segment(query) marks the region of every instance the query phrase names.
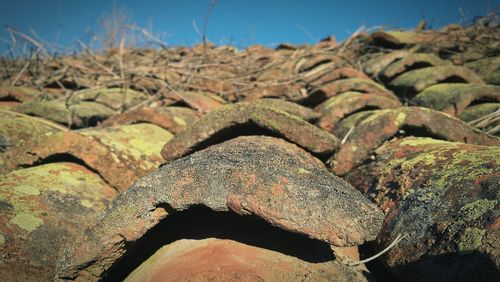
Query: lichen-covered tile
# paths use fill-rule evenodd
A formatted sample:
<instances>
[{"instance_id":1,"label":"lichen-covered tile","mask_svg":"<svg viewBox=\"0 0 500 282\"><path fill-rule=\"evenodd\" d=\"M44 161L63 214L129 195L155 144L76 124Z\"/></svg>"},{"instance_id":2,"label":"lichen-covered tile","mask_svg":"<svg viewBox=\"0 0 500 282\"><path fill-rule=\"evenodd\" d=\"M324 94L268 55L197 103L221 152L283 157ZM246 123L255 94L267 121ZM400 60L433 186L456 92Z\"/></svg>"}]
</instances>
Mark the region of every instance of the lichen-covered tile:
<instances>
[{"instance_id":1,"label":"lichen-covered tile","mask_svg":"<svg viewBox=\"0 0 500 282\"><path fill-rule=\"evenodd\" d=\"M18 281L47 281L52 279L59 253L63 248L71 244L77 234L82 233L86 227L94 223L99 215L116 195L116 191L105 183L99 176L82 166L72 163L65 163L61 162L22 169L0 176L0 242L1 259L0 268L1 277Z\"/></svg>"}]
</instances>

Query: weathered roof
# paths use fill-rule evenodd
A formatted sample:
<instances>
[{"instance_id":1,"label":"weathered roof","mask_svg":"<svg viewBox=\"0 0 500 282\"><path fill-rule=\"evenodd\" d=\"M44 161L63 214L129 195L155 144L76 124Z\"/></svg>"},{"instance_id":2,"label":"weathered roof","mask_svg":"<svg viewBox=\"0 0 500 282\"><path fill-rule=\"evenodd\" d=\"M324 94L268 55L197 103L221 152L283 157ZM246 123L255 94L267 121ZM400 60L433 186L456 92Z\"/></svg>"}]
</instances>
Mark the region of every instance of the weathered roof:
<instances>
[{"instance_id":1,"label":"weathered roof","mask_svg":"<svg viewBox=\"0 0 500 282\"><path fill-rule=\"evenodd\" d=\"M315 45L294 46L286 43L274 49L256 45L244 50L211 44L157 49L125 49L40 59L28 72L21 71L25 61L9 62L9 69L0 69L0 201L0 280L136 280L168 273L171 279L228 279L357 281L399 279L406 281L429 280L500 280L499 190L500 186L500 56L498 28L478 24L465 27L454 25L438 30L407 30L358 32L340 45L330 38ZM378 264L355 262L375 254L397 240L386 254L377 258ZM117 71L121 60L124 72Z\"/></svg>"}]
</instances>

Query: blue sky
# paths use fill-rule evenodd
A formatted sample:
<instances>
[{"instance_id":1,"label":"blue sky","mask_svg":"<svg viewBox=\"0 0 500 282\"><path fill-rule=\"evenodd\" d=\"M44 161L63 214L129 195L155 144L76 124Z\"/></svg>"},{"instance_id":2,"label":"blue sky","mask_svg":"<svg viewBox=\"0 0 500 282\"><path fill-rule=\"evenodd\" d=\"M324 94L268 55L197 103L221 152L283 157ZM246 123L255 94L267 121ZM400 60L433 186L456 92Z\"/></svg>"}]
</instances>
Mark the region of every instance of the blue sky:
<instances>
[{"instance_id":1,"label":"blue sky","mask_svg":"<svg viewBox=\"0 0 500 282\"><path fill-rule=\"evenodd\" d=\"M423 17L436 28L451 23L472 20L474 16L500 10L500 0L421 0L417 1L391 0L380 1L368 0L317 1L311 0L283 0L276 1L266 0L218 0L210 17L207 28L207 38L217 44L232 44L241 47L251 44L262 44L270 46L283 42L288 42L296 44L311 43L332 34L341 42L360 26L372 27L382 25L389 28L405 28L414 27ZM204 18L211 0L145 0L141 1L121 0L109 1L95 0L0 0L0 24L10 26L31 35L30 28L43 40L53 42L57 39L60 44L68 46L77 39L85 39L86 32L90 30L98 32L100 28L98 22L100 17L114 6L126 8L137 25L144 26L152 22L154 32L168 34L165 41L171 45L191 45L201 40L193 27L193 20L202 29ZM2 28L0 38L9 39L8 33Z\"/></svg>"}]
</instances>

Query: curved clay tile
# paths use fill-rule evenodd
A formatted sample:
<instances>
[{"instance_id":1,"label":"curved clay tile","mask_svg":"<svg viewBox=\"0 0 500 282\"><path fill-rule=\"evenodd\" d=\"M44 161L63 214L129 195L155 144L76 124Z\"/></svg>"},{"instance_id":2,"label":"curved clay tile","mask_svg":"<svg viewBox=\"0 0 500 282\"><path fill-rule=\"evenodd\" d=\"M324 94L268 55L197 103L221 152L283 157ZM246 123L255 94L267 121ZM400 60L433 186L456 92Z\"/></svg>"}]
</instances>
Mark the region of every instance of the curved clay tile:
<instances>
[{"instance_id":1,"label":"curved clay tile","mask_svg":"<svg viewBox=\"0 0 500 282\"><path fill-rule=\"evenodd\" d=\"M206 281L215 278L220 281L293 281L302 279L306 276L309 281L369 281L361 269L356 269L337 263L310 263L291 256L287 256L280 253L230 240L210 238L201 240L180 240L161 248L126 278L124 282L141 281Z\"/></svg>"},{"instance_id":2,"label":"curved clay tile","mask_svg":"<svg viewBox=\"0 0 500 282\"><path fill-rule=\"evenodd\" d=\"M314 106L319 104L323 102L327 99L334 96L344 92L351 91L356 91L366 93L372 93L378 95L384 95L390 97L394 96L390 91L386 89L381 85L371 80L367 79L351 78L337 80L323 85L322 85L315 89L311 90L309 95L305 97L300 100L301 103Z\"/></svg>"},{"instance_id":3,"label":"curved clay tile","mask_svg":"<svg viewBox=\"0 0 500 282\"><path fill-rule=\"evenodd\" d=\"M256 100L253 104L260 105L265 107L272 108L276 110L288 113L288 114L296 116L304 120L309 121L314 121L321 117L319 113L309 108L303 106L296 103L280 99L266 98Z\"/></svg>"},{"instance_id":4,"label":"curved clay tile","mask_svg":"<svg viewBox=\"0 0 500 282\"><path fill-rule=\"evenodd\" d=\"M365 110L396 108L402 106L400 102L396 98L391 99L385 96L382 96L370 94L365 94L357 92L346 92L328 99L317 107L316 108L317 111L322 113L320 118L316 124L321 128L331 133L337 122L354 113Z\"/></svg>"},{"instance_id":5,"label":"curved clay tile","mask_svg":"<svg viewBox=\"0 0 500 282\"><path fill-rule=\"evenodd\" d=\"M350 67L341 67L328 72L321 76L315 79L308 82L309 87L313 88L320 87L320 86L339 79L353 78L366 79L370 79L364 73L360 71Z\"/></svg>"},{"instance_id":6,"label":"curved clay tile","mask_svg":"<svg viewBox=\"0 0 500 282\"><path fill-rule=\"evenodd\" d=\"M412 102L419 106L427 107L442 111L451 115L458 115L473 102L477 101L500 102L500 86L477 84L463 84L455 83L453 84L439 84L431 86L427 88L412 99Z\"/></svg>"},{"instance_id":7,"label":"curved clay tile","mask_svg":"<svg viewBox=\"0 0 500 282\"><path fill-rule=\"evenodd\" d=\"M455 66L437 66L435 67L430 67L409 71L400 75L390 82L389 86L402 96L410 97L422 91L428 87L440 83L445 83L449 81L467 83L483 84L483 81L474 73L467 68Z\"/></svg>"},{"instance_id":8,"label":"curved clay tile","mask_svg":"<svg viewBox=\"0 0 500 282\"><path fill-rule=\"evenodd\" d=\"M0 110L0 140L2 140L0 146L0 154L5 150L10 150L25 146L29 143L33 143L47 135L63 130L63 127L46 120L25 116L21 116L15 112ZM5 155L0 158L0 166L2 165Z\"/></svg>"},{"instance_id":9,"label":"curved clay tile","mask_svg":"<svg viewBox=\"0 0 500 282\"><path fill-rule=\"evenodd\" d=\"M281 98L289 100L298 100L306 95L306 90L302 86L292 83L288 84L282 85L258 86L241 90L238 94L244 99L241 100L251 102L264 98Z\"/></svg>"},{"instance_id":10,"label":"curved clay tile","mask_svg":"<svg viewBox=\"0 0 500 282\"><path fill-rule=\"evenodd\" d=\"M174 136L171 141L166 144L162 151L162 155L168 162L185 156L215 143L219 143L238 136L239 135L266 135L277 136L295 144L313 153L324 157L333 153L337 149L338 141L336 137L299 118L286 113L262 106L245 103L241 103L223 107L206 114L186 130Z\"/></svg>"},{"instance_id":11,"label":"curved clay tile","mask_svg":"<svg viewBox=\"0 0 500 282\"><path fill-rule=\"evenodd\" d=\"M0 176L0 246L3 258L0 267L0 277L7 280L24 281L52 281L55 273L55 267L60 251L74 240L75 236L97 220L97 216L103 211L116 194L115 190L110 187L97 175L82 166L72 163L53 163L30 168L22 169Z\"/></svg>"},{"instance_id":12,"label":"curved clay tile","mask_svg":"<svg viewBox=\"0 0 500 282\"><path fill-rule=\"evenodd\" d=\"M480 129L490 134L500 137L500 103L484 103L469 107L463 111L459 117L461 119L468 122L470 125Z\"/></svg>"},{"instance_id":13,"label":"curved clay tile","mask_svg":"<svg viewBox=\"0 0 500 282\"><path fill-rule=\"evenodd\" d=\"M458 118L466 122L470 122L478 119L487 115L494 113L500 109L500 103L480 103L482 104L473 105L468 107L461 112L462 113L458 115Z\"/></svg>"},{"instance_id":14,"label":"curved clay tile","mask_svg":"<svg viewBox=\"0 0 500 282\"><path fill-rule=\"evenodd\" d=\"M295 70L298 72L305 72L310 70L323 64L332 63L336 66L340 67L346 64L345 59L335 54L322 53L324 54L315 54L299 59L295 66Z\"/></svg>"},{"instance_id":15,"label":"curved clay tile","mask_svg":"<svg viewBox=\"0 0 500 282\"><path fill-rule=\"evenodd\" d=\"M72 94L68 100L64 100L66 104L71 105L77 104L83 101L93 102L101 104L111 109L116 111L129 108L135 106L144 101L148 98L146 94L132 89L114 88L104 88L100 87L98 88L94 88L77 91Z\"/></svg>"},{"instance_id":16,"label":"curved clay tile","mask_svg":"<svg viewBox=\"0 0 500 282\"><path fill-rule=\"evenodd\" d=\"M184 103L188 106L193 109L204 113L210 111L223 105L227 103L224 99L212 93L206 92L192 92L186 91L188 92L171 92L164 96L171 100L175 103Z\"/></svg>"},{"instance_id":17,"label":"curved clay tile","mask_svg":"<svg viewBox=\"0 0 500 282\"><path fill-rule=\"evenodd\" d=\"M20 104L12 109L14 111L29 115L40 117L68 126L75 128L79 128L94 124L107 118L115 113L115 111L100 103L84 101L71 105L67 105L66 99L55 99L57 100L45 101L33 101Z\"/></svg>"},{"instance_id":18,"label":"curved clay tile","mask_svg":"<svg viewBox=\"0 0 500 282\"><path fill-rule=\"evenodd\" d=\"M121 114L110 117L100 124L100 127L106 127L120 125L139 123L151 123L159 126L175 134L185 130L187 126L191 124L199 118L200 114L190 108L176 107L142 107Z\"/></svg>"},{"instance_id":19,"label":"curved clay tile","mask_svg":"<svg viewBox=\"0 0 500 282\"><path fill-rule=\"evenodd\" d=\"M370 76L375 76L379 73L386 67L393 62L397 60L405 57L412 53L408 51L404 50L394 51L389 53L385 53L377 55L369 60L363 64L363 71Z\"/></svg>"},{"instance_id":20,"label":"curved clay tile","mask_svg":"<svg viewBox=\"0 0 500 282\"><path fill-rule=\"evenodd\" d=\"M342 139L344 139L346 135L365 119L367 118L378 111L379 110L361 110L363 111L356 112L349 115L336 123L332 130L334 135L338 136Z\"/></svg>"},{"instance_id":21,"label":"curved clay tile","mask_svg":"<svg viewBox=\"0 0 500 282\"><path fill-rule=\"evenodd\" d=\"M34 88L21 86L0 86L0 101L8 101L6 100L21 102L25 102L34 100L38 98L42 93L38 90Z\"/></svg>"},{"instance_id":22,"label":"curved clay tile","mask_svg":"<svg viewBox=\"0 0 500 282\"><path fill-rule=\"evenodd\" d=\"M498 252L500 246L498 222L500 167L499 157L500 147L492 146L483 146L443 141L427 138L406 138L387 143L376 150L378 160L359 167L351 171L346 177L351 183L385 210L387 214L382 231L379 235L375 248L382 248L391 243L398 234L408 236L381 258L381 262L402 281L412 280L416 277L429 281L451 281L463 279L468 280L495 281L499 280L498 265L500 258Z\"/></svg>"},{"instance_id":23,"label":"curved clay tile","mask_svg":"<svg viewBox=\"0 0 500 282\"><path fill-rule=\"evenodd\" d=\"M149 175L135 182L133 186L118 197L112 206L95 226L88 230L75 244L75 248L66 253L61 262L59 274L61 278L97 279L125 254L133 248L134 244L163 219L194 206L204 206L216 211L231 211L241 215L254 215L284 230L305 235L338 246L350 246L360 244L373 239L378 232L383 216L380 210L346 182L330 173L325 169L320 161L296 146L280 139L268 137L247 136L237 138L211 147L170 163Z\"/></svg>"},{"instance_id":24,"label":"curved clay tile","mask_svg":"<svg viewBox=\"0 0 500 282\"><path fill-rule=\"evenodd\" d=\"M465 64L465 66L473 71L482 78L485 83L491 84L500 85L500 55L495 57L490 57L481 59L471 62Z\"/></svg>"},{"instance_id":25,"label":"curved clay tile","mask_svg":"<svg viewBox=\"0 0 500 282\"><path fill-rule=\"evenodd\" d=\"M474 129L460 120L441 112L425 108L413 107L402 107L397 109L381 110L377 111L373 114L359 123L354 129L347 140L347 142L340 147L338 151L329 161L332 167L332 171L338 175L343 175L359 165L374 150L384 142L397 134L399 130L409 131L408 134L414 134L433 137L450 141L468 143L482 145L487 145L500 146L500 139Z\"/></svg>"},{"instance_id":26,"label":"curved clay tile","mask_svg":"<svg viewBox=\"0 0 500 282\"><path fill-rule=\"evenodd\" d=\"M381 71L378 75L381 80L385 81L389 81L393 79L397 76L405 72L412 70L419 69L432 66L444 65L446 63L435 55L431 54L419 53L412 53L407 56L396 61L390 64Z\"/></svg>"},{"instance_id":27,"label":"curved clay tile","mask_svg":"<svg viewBox=\"0 0 500 282\"><path fill-rule=\"evenodd\" d=\"M226 79L202 78L195 78L190 85L194 89L205 92L216 93L220 96L227 100L229 100L227 93L233 93L237 90L234 84L230 81Z\"/></svg>"},{"instance_id":28,"label":"curved clay tile","mask_svg":"<svg viewBox=\"0 0 500 282\"><path fill-rule=\"evenodd\" d=\"M373 33L370 37L370 41L375 45L387 47L392 48L401 48L407 45L410 45L426 43L430 43L441 40L446 40L447 36L445 33L441 33L436 31L427 31L419 32L411 30L407 31L393 30L391 31L381 31Z\"/></svg>"},{"instance_id":29,"label":"curved clay tile","mask_svg":"<svg viewBox=\"0 0 500 282\"><path fill-rule=\"evenodd\" d=\"M77 131L60 132L41 138L36 144L5 152L9 157L4 160L4 165L7 170L34 165L40 163L56 161L60 158L70 158L70 162L75 158L82 162L88 167L95 171L108 183L116 189L121 190L127 189L135 180L158 167L162 161L160 153L162 146L172 138L171 133L155 125L154 124L141 124L127 125L98 129L88 129Z\"/></svg>"}]
</instances>

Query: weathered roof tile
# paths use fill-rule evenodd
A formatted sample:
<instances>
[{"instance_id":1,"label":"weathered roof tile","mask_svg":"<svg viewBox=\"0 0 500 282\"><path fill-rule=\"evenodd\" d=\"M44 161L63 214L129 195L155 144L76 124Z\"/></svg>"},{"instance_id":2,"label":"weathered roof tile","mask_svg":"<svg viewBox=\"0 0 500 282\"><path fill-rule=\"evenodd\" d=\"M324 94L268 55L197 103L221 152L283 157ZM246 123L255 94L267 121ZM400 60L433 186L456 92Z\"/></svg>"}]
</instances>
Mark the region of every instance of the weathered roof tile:
<instances>
[{"instance_id":1,"label":"weathered roof tile","mask_svg":"<svg viewBox=\"0 0 500 282\"><path fill-rule=\"evenodd\" d=\"M296 144L317 155L326 156L333 153L336 149L338 145L338 141L336 137L314 126L299 118L286 113L262 106L245 103L240 103L220 108L203 116L189 128L175 136L171 141L166 144L162 151L162 155L167 161L171 161L212 145L241 135L266 135L277 136Z\"/></svg>"},{"instance_id":2,"label":"weathered roof tile","mask_svg":"<svg viewBox=\"0 0 500 282\"><path fill-rule=\"evenodd\" d=\"M323 167L322 163L300 148L283 140L270 137L239 137L167 164L155 172L139 180L129 189L120 195L108 211L95 226L84 235L62 261L60 275L72 278L95 279L108 269L140 238L160 221L174 213L183 211L194 205L202 205L216 211L232 211L241 215L253 214L282 229L298 233L339 246L348 246L360 244L373 239L378 232L382 219L380 211L349 184L331 174Z\"/></svg>"},{"instance_id":3,"label":"weathered roof tile","mask_svg":"<svg viewBox=\"0 0 500 282\"><path fill-rule=\"evenodd\" d=\"M88 226L95 222L99 213L103 211L116 194L115 190L110 187L97 175L82 166L72 163L62 163L48 164L19 170L0 176L0 247L2 251L2 262L0 266L0 276L6 279L46 281L52 280L60 251L74 240L75 236L80 233Z\"/></svg>"}]
</instances>

